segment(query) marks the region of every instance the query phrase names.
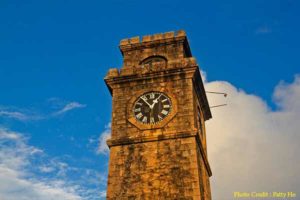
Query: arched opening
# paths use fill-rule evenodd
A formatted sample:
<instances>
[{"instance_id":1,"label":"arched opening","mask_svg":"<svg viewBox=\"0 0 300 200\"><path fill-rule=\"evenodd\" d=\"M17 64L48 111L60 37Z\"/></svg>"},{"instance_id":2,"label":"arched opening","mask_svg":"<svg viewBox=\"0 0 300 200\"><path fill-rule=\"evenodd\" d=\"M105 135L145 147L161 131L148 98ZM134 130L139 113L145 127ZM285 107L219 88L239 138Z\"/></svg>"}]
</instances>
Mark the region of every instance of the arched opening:
<instances>
[{"instance_id":1,"label":"arched opening","mask_svg":"<svg viewBox=\"0 0 300 200\"><path fill-rule=\"evenodd\" d=\"M165 57L161 56L151 56L147 58L142 61L141 64L143 67L147 66L151 68L156 65L165 66L167 65L167 59Z\"/></svg>"}]
</instances>

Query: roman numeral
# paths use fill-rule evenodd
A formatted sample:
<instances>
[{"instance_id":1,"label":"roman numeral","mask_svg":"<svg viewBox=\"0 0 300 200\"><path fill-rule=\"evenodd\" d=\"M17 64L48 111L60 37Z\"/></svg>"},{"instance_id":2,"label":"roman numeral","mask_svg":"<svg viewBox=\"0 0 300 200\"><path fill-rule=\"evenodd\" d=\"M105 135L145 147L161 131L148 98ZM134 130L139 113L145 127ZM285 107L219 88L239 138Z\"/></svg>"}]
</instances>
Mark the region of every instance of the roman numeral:
<instances>
[{"instance_id":1,"label":"roman numeral","mask_svg":"<svg viewBox=\"0 0 300 200\"><path fill-rule=\"evenodd\" d=\"M164 102L168 100L169 99L166 99L162 100L162 102Z\"/></svg>"},{"instance_id":2,"label":"roman numeral","mask_svg":"<svg viewBox=\"0 0 300 200\"><path fill-rule=\"evenodd\" d=\"M149 97L150 95L150 99L154 99L155 98L155 94L154 93L150 93Z\"/></svg>"},{"instance_id":3,"label":"roman numeral","mask_svg":"<svg viewBox=\"0 0 300 200\"><path fill-rule=\"evenodd\" d=\"M136 112L140 112L141 110L141 108L137 108L133 111Z\"/></svg>"},{"instance_id":4,"label":"roman numeral","mask_svg":"<svg viewBox=\"0 0 300 200\"><path fill-rule=\"evenodd\" d=\"M136 102L136 105L140 105L141 107L142 103L138 102Z\"/></svg>"},{"instance_id":5,"label":"roman numeral","mask_svg":"<svg viewBox=\"0 0 300 200\"><path fill-rule=\"evenodd\" d=\"M163 108L170 108L170 105L166 104L167 105L163 105Z\"/></svg>"},{"instance_id":6,"label":"roman numeral","mask_svg":"<svg viewBox=\"0 0 300 200\"><path fill-rule=\"evenodd\" d=\"M158 114L158 119L161 121L163 118L159 115Z\"/></svg>"},{"instance_id":7,"label":"roman numeral","mask_svg":"<svg viewBox=\"0 0 300 200\"><path fill-rule=\"evenodd\" d=\"M143 96L140 97L145 101L149 100L148 99L144 94Z\"/></svg>"},{"instance_id":8,"label":"roman numeral","mask_svg":"<svg viewBox=\"0 0 300 200\"><path fill-rule=\"evenodd\" d=\"M145 115L142 121L142 122L147 123L147 117Z\"/></svg>"},{"instance_id":9,"label":"roman numeral","mask_svg":"<svg viewBox=\"0 0 300 200\"><path fill-rule=\"evenodd\" d=\"M135 116L139 119L144 115L141 113L139 113Z\"/></svg>"},{"instance_id":10,"label":"roman numeral","mask_svg":"<svg viewBox=\"0 0 300 200\"><path fill-rule=\"evenodd\" d=\"M150 118L150 123L154 123L155 121L153 117Z\"/></svg>"},{"instance_id":11,"label":"roman numeral","mask_svg":"<svg viewBox=\"0 0 300 200\"><path fill-rule=\"evenodd\" d=\"M166 110L162 110L161 113L165 115L169 114L168 113Z\"/></svg>"}]
</instances>

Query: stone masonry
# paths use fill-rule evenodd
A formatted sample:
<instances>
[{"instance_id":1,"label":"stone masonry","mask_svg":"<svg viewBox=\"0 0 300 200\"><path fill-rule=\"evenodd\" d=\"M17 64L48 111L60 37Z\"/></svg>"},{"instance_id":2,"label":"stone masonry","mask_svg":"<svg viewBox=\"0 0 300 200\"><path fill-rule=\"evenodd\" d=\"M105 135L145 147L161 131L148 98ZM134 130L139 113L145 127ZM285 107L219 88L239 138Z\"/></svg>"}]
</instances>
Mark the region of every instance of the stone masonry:
<instances>
[{"instance_id":1,"label":"stone masonry","mask_svg":"<svg viewBox=\"0 0 300 200\"><path fill-rule=\"evenodd\" d=\"M191 53L185 31L179 31L145 36L140 41L139 37L124 39L120 42L120 49L123 56L123 65L121 69L111 68L104 79L112 95L112 137L106 142L110 148L110 156L107 195L107 200L124 199L172 199L211 200L209 177L212 175L207 156L205 121L211 118L211 114L197 63ZM174 105L173 113L167 118L154 125L135 122L132 110L133 102L142 94L149 91L161 91L170 96ZM154 62L148 62L148 60L153 58Z\"/></svg>"}]
</instances>

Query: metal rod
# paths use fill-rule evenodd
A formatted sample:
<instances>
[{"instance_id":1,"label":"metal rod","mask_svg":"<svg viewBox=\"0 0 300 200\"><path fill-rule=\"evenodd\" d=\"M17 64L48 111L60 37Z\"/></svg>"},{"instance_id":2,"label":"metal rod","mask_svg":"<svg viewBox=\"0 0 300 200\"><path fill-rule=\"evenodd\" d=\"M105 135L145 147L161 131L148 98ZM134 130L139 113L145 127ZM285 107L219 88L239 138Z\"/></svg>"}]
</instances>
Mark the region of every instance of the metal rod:
<instances>
[{"instance_id":1,"label":"metal rod","mask_svg":"<svg viewBox=\"0 0 300 200\"><path fill-rule=\"evenodd\" d=\"M206 91L206 93L220 94L223 94L225 98L226 96L227 98L227 93L217 92Z\"/></svg>"},{"instance_id":2,"label":"metal rod","mask_svg":"<svg viewBox=\"0 0 300 200\"><path fill-rule=\"evenodd\" d=\"M222 104L220 105L212 106L209 108L213 108L217 107L226 106L228 104Z\"/></svg>"}]
</instances>

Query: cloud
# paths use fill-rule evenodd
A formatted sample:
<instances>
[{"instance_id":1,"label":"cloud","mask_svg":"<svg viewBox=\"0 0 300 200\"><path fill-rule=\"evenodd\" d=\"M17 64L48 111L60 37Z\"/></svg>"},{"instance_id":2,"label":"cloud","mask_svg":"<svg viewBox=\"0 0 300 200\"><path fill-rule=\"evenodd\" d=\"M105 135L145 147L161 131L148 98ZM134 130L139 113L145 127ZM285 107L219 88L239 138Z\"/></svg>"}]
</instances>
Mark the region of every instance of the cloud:
<instances>
[{"instance_id":1,"label":"cloud","mask_svg":"<svg viewBox=\"0 0 300 200\"><path fill-rule=\"evenodd\" d=\"M270 192L284 192L291 191L300 194L300 177L299 173L300 165L300 156L298 155L300 143L300 126L299 122L300 116L300 76L296 75L293 83L280 82L275 88L273 96L274 102L277 106L276 110L272 110L263 99L256 95L249 94L227 82L221 81L206 82L205 85L206 90L213 91L220 91L228 93L226 100L222 95L207 94L211 106L226 102L228 106L212 109L213 118L206 122L208 146L208 154L213 174L211 178L212 193L213 199L224 200L233 199L233 192L261 192L265 191Z\"/></svg>"},{"instance_id":2,"label":"cloud","mask_svg":"<svg viewBox=\"0 0 300 200\"><path fill-rule=\"evenodd\" d=\"M18 134L14 132L9 132L5 129L4 128L0 128L0 141L3 140L20 140L20 137L22 137Z\"/></svg>"},{"instance_id":3,"label":"cloud","mask_svg":"<svg viewBox=\"0 0 300 200\"><path fill-rule=\"evenodd\" d=\"M27 145L27 138L21 134L2 128L0 130L0 181L0 192L1 200L25 200L38 199L49 200L54 198L60 200L66 199L67 200L76 200L81 198L73 192L73 187L68 187L61 183L53 181L46 182L38 180L32 177L32 175L28 169L32 167L30 160L43 153L43 151L32 146Z\"/></svg>"},{"instance_id":4,"label":"cloud","mask_svg":"<svg viewBox=\"0 0 300 200\"><path fill-rule=\"evenodd\" d=\"M109 139L111 136L111 123L109 123L105 126L105 130L100 134L98 146L97 152L98 154L102 154L107 155L109 153L109 149L106 143L107 139Z\"/></svg>"},{"instance_id":5,"label":"cloud","mask_svg":"<svg viewBox=\"0 0 300 200\"><path fill-rule=\"evenodd\" d=\"M79 102L71 102L67 104L66 104L62 109L52 114L55 116L63 114L67 112L78 108L82 108L86 107L86 105L78 103Z\"/></svg>"},{"instance_id":6,"label":"cloud","mask_svg":"<svg viewBox=\"0 0 300 200\"><path fill-rule=\"evenodd\" d=\"M8 117L9 118L13 118L21 121L25 121L29 119L30 117L22 113L18 112L2 111L0 111L0 116Z\"/></svg>"},{"instance_id":7,"label":"cloud","mask_svg":"<svg viewBox=\"0 0 300 200\"><path fill-rule=\"evenodd\" d=\"M285 192L290 191L300 194L300 177L299 173L300 165L300 158L298 154L300 143L300 126L299 122L300 116L300 75L296 75L293 83L288 83L281 81L275 88L273 95L273 99L277 109L271 109L265 101L260 97L246 92L225 81L216 81L208 82L206 79L206 73L201 73L205 82L205 89L209 91L224 92L229 93L225 99L223 95L207 94L211 106L222 104L227 104L227 106L211 109L213 118L206 122L208 149L208 156L211 166L213 174L211 178L211 187L213 199L222 200L233 199L233 192ZM104 154L108 154L109 150L106 144L106 140L110 137L111 129L111 124L109 123L99 137L98 153Z\"/></svg>"},{"instance_id":8,"label":"cloud","mask_svg":"<svg viewBox=\"0 0 300 200\"><path fill-rule=\"evenodd\" d=\"M268 34L272 32L272 29L270 27L266 26L260 26L262 27L258 27L255 31L255 34L260 35L264 34Z\"/></svg>"},{"instance_id":9,"label":"cloud","mask_svg":"<svg viewBox=\"0 0 300 200\"><path fill-rule=\"evenodd\" d=\"M207 80L207 76L206 72L201 70L200 72L200 76L201 76L203 82L206 82Z\"/></svg>"},{"instance_id":10,"label":"cloud","mask_svg":"<svg viewBox=\"0 0 300 200\"><path fill-rule=\"evenodd\" d=\"M67 163L58 158L52 158L46 155L42 150L28 144L28 138L21 133L16 132L0 127L0 194L1 200L30 200L34 199L53 200L96 200L102 194L99 185L104 183L103 174L91 169L72 167ZM99 179L97 183L95 179Z\"/></svg>"},{"instance_id":11,"label":"cloud","mask_svg":"<svg viewBox=\"0 0 300 200\"><path fill-rule=\"evenodd\" d=\"M102 198L106 198L106 191L101 191L100 194L101 199Z\"/></svg>"},{"instance_id":12,"label":"cloud","mask_svg":"<svg viewBox=\"0 0 300 200\"><path fill-rule=\"evenodd\" d=\"M39 170L44 173L49 173L54 171L56 169L54 167L50 166L41 166L40 165Z\"/></svg>"},{"instance_id":13,"label":"cloud","mask_svg":"<svg viewBox=\"0 0 300 200\"><path fill-rule=\"evenodd\" d=\"M22 122L29 121L34 121L48 119L51 117L55 117L63 114L70 111L79 108L83 108L87 106L85 104L81 104L77 102L66 102L61 100L57 98L52 98L49 100L48 98L48 103L54 104L54 106L57 111L52 111L49 113L39 113L33 112L33 110L24 109L20 109L15 107L9 106L11 107L0 106L0 117L5 118L13 119L19 121L24 121ZM58 110L57 106L61 108Z\"/></svg>"},{"instance_id":14,"label":"cloud","mask_svg":"<svg viewBox=\"0 0 300 200\"><path fill-rule=\"evenodd\" d=\"M14 109L2 107L0 109L0 117L7 118L9 118L20 121L30 121L39 120L43 118L43 117L34 113L27 112L18 110L19 109L12 110Z\"/></svg>"}]
</instances>

